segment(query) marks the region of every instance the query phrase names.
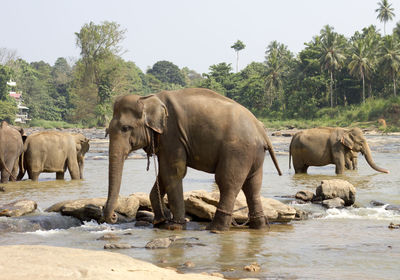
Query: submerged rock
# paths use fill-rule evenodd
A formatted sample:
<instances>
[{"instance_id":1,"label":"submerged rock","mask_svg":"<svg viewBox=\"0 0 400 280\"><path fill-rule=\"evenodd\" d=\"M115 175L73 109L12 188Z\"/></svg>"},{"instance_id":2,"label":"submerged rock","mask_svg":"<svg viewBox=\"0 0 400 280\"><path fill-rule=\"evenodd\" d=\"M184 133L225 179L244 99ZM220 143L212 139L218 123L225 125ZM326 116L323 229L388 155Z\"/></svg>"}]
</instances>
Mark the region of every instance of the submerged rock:
<instances>
[{"instance_id":1,"label":"submerged rock","mask_svg":"<svg viewBox=\"0 0 400 280\"><path fill-rule=\"evenodd\" d=\"M178 237L174 235L166 238L157 238L152 240L145 245L145 248L148 249L157 249L168 248Z\"/></svg>"},{"instance_id":2,"label":"submerged rock","mask_svg":"<svg viewBox=\"0 0 400 280\"><path fill-rule=\"evenodd\" d=\"M400 205L389 205L385 207L385 210L387 210L400 211Z\"/></svg>"},{"instance_id":3,"label":"submerged rock","mask_svg":"<svg viewBox=\"0 0 400 280\"><path fill-rule=\"evenodd\" d=\"M133 246L129 244L125 243L109 243L111 244L106 244L104 245L104 249L129 249L133 248Z\"/></svg>"},{"instance_id":4,"label":"submerged rock","mask_svg":"<svg viewBox=\"0 0 400 280\"><path fill-rule=\"evenodd\" d=\"M318 186L316 190L316 199L326 200L336 198L341 198L344 202L344 206L350 206L354 204L356 194L356 190L352 184L344 180L338 179L331 180L322 180L321 185Z\"/></svg>"},{"instance_id":5,"label":"submerged rock","mask_svg":"<svg viewBox=\"0 0 400 280\"><path fill-rule=\"evenodd\" d=\"M35 201L29 200L19 200L0 206L0 216L12 217L16 217L23 216L23 215L31 213L37 209L37 204Z\"/></svg>"},{"instance_id":6,"label":"submerged rock","mask_svg":"<svg viewBox=\"0 0 400 280\"><path fill-rule=\"evenodd\" d=\"M251 272L259 272L261 268L259 264L257 263L253 263L249 265L246 265L244 268L244 270Z\"/></svg>"}]
</instances>

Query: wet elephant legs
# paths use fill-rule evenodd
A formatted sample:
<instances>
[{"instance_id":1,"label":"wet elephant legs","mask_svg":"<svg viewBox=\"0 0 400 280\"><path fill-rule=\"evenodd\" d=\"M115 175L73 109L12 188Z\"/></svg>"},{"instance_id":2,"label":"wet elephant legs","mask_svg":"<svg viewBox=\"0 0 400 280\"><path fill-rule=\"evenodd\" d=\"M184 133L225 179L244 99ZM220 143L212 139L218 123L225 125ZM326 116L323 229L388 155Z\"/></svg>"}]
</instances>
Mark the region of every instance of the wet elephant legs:
<instances>
[{"instance_id":1,"label":"wet elephant legs","mask_svg":"<svg viewBox=\"0 0 400 280\"><path fill-rule=\"evenodd\" d=\"M220 191L220 198L215 215L210 225L210 230L229 230L232 219L232 214L236 198L246 180L250 167L245 166L244 162L250 162L241 157L232 158L227 156L224 161L220 162L215 173L215 179ZM247 188L250 190L250 186Z\"/></svg>"},{"instance_id":2,"label":"wet elephant legs","mask_svg":"<svg viewBox=\"0 0 400 280\"><path fill-rule=\"evenodd\" d=\"M263 170L262 165L251 175L247 178L242 188L245 195L249 211L249 227L252 228L259 229L265 227L265 218L262 205L260 193L261 188L262 184L262 174Z\"/></svg>"}]
</instances>

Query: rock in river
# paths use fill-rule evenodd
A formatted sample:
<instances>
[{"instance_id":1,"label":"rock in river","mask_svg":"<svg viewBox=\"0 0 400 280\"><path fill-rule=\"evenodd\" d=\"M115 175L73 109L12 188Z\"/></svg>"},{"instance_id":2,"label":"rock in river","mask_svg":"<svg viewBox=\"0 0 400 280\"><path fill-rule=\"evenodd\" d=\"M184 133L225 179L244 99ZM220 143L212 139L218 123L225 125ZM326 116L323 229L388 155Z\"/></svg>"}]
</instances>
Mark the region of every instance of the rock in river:
<instances>
[{"instance_id":1,"label":"rock in river","mask_svg":"<svg viewBox=\"0 0 400 280\"><path fill-rule=\"evenodd\" d=\"M201 190L184 193L186 213L201 220L210 220L213 218L219 199L219 191L209 192ZM288 222L295 218L296 210L292 207L274 199L261 197L264 214L270 222ZM237 223L242 223L248 220L248 210L245 196L242 191L241 191L237 197L234 208L233 217Z\"/></svg>"},{"instance_id":2,"label":"rock in river","mask_svg":"<svg viewBox=\"0 0 400 280\"><path fill-rule=\"evenodd\" d=\"M321 185L318 186L316 190L316 197L322 200L332 199L337 197L341 198L344 202L344 206L350 206L354 204L356 194L356 190L352 184L344 180L336 179L331 180L322 180Z\"/></svg>"},{"instance_id":3,"label":"rock in river","mask_svg":"<svg viewBox=\"0 0 400 280\"><path fill-rule=\"evenodd\" d=\"M18 217L32 212L36 210L37 206L37 202L30 200L19 200L0 206L0 216L13 217Z\"/></svg>"},{"instance_id":4,"label":"rock in river","mask_svg":"<svg viewBox=\"0 0 400 280\"><path fill-rule=\"evenodd\" d=\"M59 212L63 215L75 217L82 221L99 220L102 214L102 208L105 204L107 198L95 198L91 199L82 199L65 201L55 204L51 206L44 211L49 212ZM119 197L117 207L115 211L119 217L119 222L125 222L133 220L135 218L137 211L139 207L139 200L134 196L132 195L128 197Z\"/></svg>"}]
</instances>

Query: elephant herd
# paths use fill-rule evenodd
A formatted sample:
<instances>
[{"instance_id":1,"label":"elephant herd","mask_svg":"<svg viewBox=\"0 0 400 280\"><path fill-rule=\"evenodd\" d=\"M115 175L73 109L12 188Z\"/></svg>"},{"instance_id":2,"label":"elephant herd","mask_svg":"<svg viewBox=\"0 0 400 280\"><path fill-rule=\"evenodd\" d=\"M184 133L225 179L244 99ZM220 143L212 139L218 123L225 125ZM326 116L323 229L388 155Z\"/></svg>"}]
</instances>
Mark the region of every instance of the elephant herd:
<instances>
[{"instance_id":1,"label":"elephant herd","mask_svg":"<svg viewBox=\"0 0 400 280\"><path fill-rule=\"evenodd\" d=\"M0 126L0 161L1 183L5 183L9 181L21 180L27 171L30 180L37 181L40 173L47 172L56 172L56 179L64 179L64 172L68 169L72 179L83 179L84 155L89 149L89 140L84 135L77 133L67 133L55 131L47 131L39 132L26 136L22 128L12 126L3 121Z\"/></svg>"},{"instance_id":2,"label":"elephant herd","mask_svg":"<svg viewBox=\"0 0 400 280\"><path fill-rule=\"evenodd\" d=\"M241 190L244 192L249 210L248 227L258 229L265 227L266 222L262 207L260 194L265 154L268 150L278 174L282 175L273 147L262 124L249 110L232 100L210 90L189 88L175 91L165 91L146 96L131 95L121 96L116 99L113 109L113 117L106 132L109 136L109 163L108 196L103 211L102 222L116 223L119 217L114 211L117 206L125 158L133 151L143 149L149 157L157 155L158 165L156 180L150 193L150 200L154 215L154 226L169 229L181 229L185 223L185 211L182 182L188 167L214 174L221 198L216 206L216 212L209 228L213 230L228 230L231 223L233 209L236 197ZM40 172L56 172L57 179L62 179L67 167L73 180L82 178L84 157L89 148L88 140L83 135L57 132L41 132L29 135L23 142L23 131L12 128L3 121L0 131L0 160L3 183L10 177L15 181L20 157L20 171L17 179L21 179L26 169L30 179L37 180ZM357 156L360 151L371 167L378 171L388 173L385 169L379 167L373 162L370 149L361 130L357 128L348 129L327 127L306 130L296 133L293 137L289 149L289 168L292 156L295 173L306 173L309 166L319 166L335 164L337 174L343 173L344 169L357 169ZM165 204L164 199L167 195L169 210Z\"/></svg>"}]
</instances>

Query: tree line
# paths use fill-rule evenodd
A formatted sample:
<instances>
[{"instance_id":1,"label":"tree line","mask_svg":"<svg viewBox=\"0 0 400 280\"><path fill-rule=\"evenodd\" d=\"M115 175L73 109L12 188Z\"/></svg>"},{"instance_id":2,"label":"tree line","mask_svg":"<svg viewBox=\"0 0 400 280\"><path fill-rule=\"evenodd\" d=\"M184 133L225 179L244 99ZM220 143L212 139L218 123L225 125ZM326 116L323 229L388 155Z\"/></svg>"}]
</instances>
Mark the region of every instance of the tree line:
<instances>
[{"instance_id":1,"label":"tree line","mask_svg":"<svg viewBox=\"0 0 400 280\"><path fill-rule=\"evenodd\" d=\"M30 109L30 118L61 121L89 126L103 126L108 123L112 112L113 99L120 94L136 94L145 95L163 90L173 90L188 87L198 87L209 88L240 103L260 117L317 119L321 114L335 110L337 106L356 106L370 100L392 98L400 111L397 83L400 77L400 21L390 34L381 35L376 26L372 25L354 33L350 38L336 32L332 26L326 25L305 46L296 56L283 44L273 40L266 48L264 62L251 62L243 70L238 71L239 52L245 49L245 44L239 40L232 46L237 56L235 73L230 63L223 62L209 66L209 72L201 74L186 67L181 69L171 61L159 61L144 72L131 61L125 61L122 57L124 51L121 46L126 30L122 29L118 23L105 21L99 24L91 22L85 25L75 34L76 44L81 50L79 59L72 62L60 56L53 65L42 61L29 63L18 57L12 50L0 49L0 119L12 120L16 110L14 102L8 95L7 81L11 79L17 82L17 90L23 93L24 102ZM377 8L378 16L384 23L395 16L387 0L381 2L386 12L381 15L381 7Z\"/></svg>"}]
</instances>

